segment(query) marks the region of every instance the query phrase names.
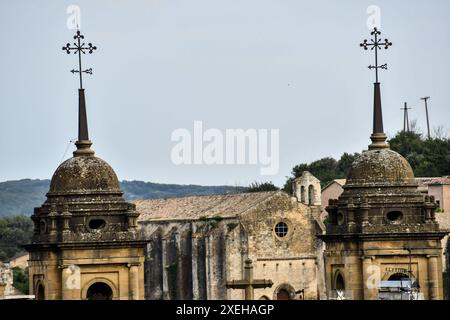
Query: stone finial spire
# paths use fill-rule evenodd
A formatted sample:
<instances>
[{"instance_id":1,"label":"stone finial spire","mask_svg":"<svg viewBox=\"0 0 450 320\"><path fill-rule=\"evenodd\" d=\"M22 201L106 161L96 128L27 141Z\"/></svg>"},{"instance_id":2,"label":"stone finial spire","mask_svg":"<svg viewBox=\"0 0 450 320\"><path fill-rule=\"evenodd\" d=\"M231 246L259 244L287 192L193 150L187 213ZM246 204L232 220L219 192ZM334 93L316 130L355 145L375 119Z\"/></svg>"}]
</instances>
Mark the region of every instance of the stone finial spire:
<instances>
[{"instance_id":1,"label":"stone finial spire","mask_svg":"<svg viewBox=\"0 0 450 320\"><path fill-rule=\"evenodd\" d=\"M79 110L78 133L78 139L75 143L77 150L75 150L73 154L76 158L76 156L90 156L94 155L94 151L90 148L93 143L89 140L87 119L85 98L84 89L80 88L79 91Z\"/></svg>"},{"instance_id":2,"label":"stone finial spire","mask_svg":"<svg viewBox=\"0 0 450 320\"><path fill-rule=\"evenodd\" d=\"M81 62L81 54L90 53L94 53L92 52L98 48L90 43L86 46L82 41L84 37L78 29L76 34L73 38L78 41L73 43L73 47L69 42L62 49L69 54L72 52L75 54L78 54L78 69L72 69L71 71L73 74L78 73L79 75L80 86L79 91L79 110L78 133L78 139L76 142L77 150L73 153L75 157L78 156L92 156L95 152L90 148L92 143L89 139L88 130L86 108L85 96L83 87L82 78L83 73L92 74L92 68L87 69L83 70Z\"/></svg>"},{"instance_id":3,"label":"stone finial spire","mask_svg":"<svg viewBox=\"0 0 450 320\"><path fill-rule=\"evenodd\" d=\"M384 132L383 126L382 109L381 103L380 82L376 82L374 85L374 91L373 114L373 131L370 137L372 142L369 146L369 150L378 149L388 148L390 146L386 142L386 136Z\"/></svg>"},{"instance_id":4,"label":"stone finial spire","mask_svg":"<svg viewBox=\"0 0 450 320\"><path fill-rule=\"evenodd\" d=\"M378 50L383 48L388 49L392 44L388 39L384 39L384 41L380 41L378 37L382 33L375 27L371 33L374 37L374 39L370 39L370 44L367 39L363 41L360 45L365 51L369 49L374 50L375 56L375 65L371 65L367 68L375 70L375 74L376 80L374 84L374 101L373 124L373 131L371 137L372 143L369 147L369 150L378 149L388 148L389 146L386 142L386 136L383 127L383 123L381 101L380 84L378 80L378 69L387 69L387 64L378 65Z\"/></svg>"}]
</instances>

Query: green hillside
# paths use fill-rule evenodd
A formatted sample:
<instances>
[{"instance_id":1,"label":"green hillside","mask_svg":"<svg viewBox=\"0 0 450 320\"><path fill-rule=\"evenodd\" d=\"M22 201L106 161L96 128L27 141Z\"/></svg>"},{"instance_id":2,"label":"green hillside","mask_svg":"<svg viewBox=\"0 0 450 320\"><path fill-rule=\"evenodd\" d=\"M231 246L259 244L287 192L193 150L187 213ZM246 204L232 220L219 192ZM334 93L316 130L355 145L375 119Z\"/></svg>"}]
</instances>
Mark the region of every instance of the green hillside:
<instances>
[{"instance_id":1,"label":"green hillside","mask_svg":"<svg viewBox=\"0 0 450 320\"><path fill-rule=\"evenodd\" d=\"M23 215L30 216L33 212L33 208L41 205L45 200L45 195L49 188L50 180L28 179L0 182L0 217ZM177 197L182 196L233 193L241 191L245 189L241 187L223 186L178 185L174 184L162 184L139 181L122 181L121 185L125 198L130 201L142 198L147 199L154 198Z\"/></svg>"}]
</instances>

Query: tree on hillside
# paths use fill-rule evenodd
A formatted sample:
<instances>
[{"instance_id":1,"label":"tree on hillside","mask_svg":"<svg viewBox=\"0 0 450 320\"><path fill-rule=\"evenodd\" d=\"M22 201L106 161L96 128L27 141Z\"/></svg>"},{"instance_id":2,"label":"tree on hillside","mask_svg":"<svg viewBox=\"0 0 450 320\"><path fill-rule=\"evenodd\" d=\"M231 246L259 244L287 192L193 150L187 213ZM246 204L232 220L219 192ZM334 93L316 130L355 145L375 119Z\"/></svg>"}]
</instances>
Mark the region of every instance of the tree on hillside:
<instances>
[{"instance_id":1,"label":"tree on hillside","mask_svg":"<svg viewBox=\"0 0 450 320\"><path fill-rule=\"evenodd\" d=\"M330 157L326 157L308 164L304 163L298 165L293 168L292 172L292 176L288 178L284 186L283 190L290 193L292 192L292 183L295 178L300 177L303 171L308 171L319 179L321 182L322 187L329 183L331 181L335 179L341 178L345 178L354 160L358 157L359 153L350 154L345 152L338 161Z\"/></svg>"},{"instance_id":2,"label":"tree on hillside","mask_svg":"<svg viewBox=\"0 0 450 320\"><path fill-rule=\"evenodd\" d=\"M321 181L331 181L336 175L338 171L338 161L330 157L326 157L319 160L313 162L308 165L304 164L299 165L294 167L292 172L295 178L301 176L302 172L306 170L310 172L315 176Z\"/></svg>"},{"instance_id":3,"label":"tree on hillside","mask_svg":"<svg viewBox=\"0 0 450 320\"><path fill-rule=\"evenodd\" d=\"M339 161L338 162L338 173L340 174L342 178L346 178L350 169L352 164L360 154L359 153L355 153L351 154L345 152L341 157ZM333 178L336 179L338 178Z\"/></svg>"},{"instance_id":4,"label":"tree on hillside","mask_svg":"<svg viewBox=\"0 0 450 320\"><path fill-rule=\"evenodd\" d=\"M17 289L22 293L25 294L29 294L29 285L28 268L24 269L18 268L20 267L17 267L13 268L13 286Z\"/></svg>"},{"instance_id":5,"label":"tree on hillside","mask_svg":"<svg viewBox=\"0 0 450 320\"><path fill-rule=\"evenodd\" d=\"M280 189L277 187L270 181L271 182L262 182L264 183L255 182L251 183L247 189L244 191L249 192L260 192L273 191L277 191Z\"/></svg>"},{"instance_id":6,"label":"tree on hillside","mask_svg":"<svg viewBox=\"0 0 450 320\"><path fill-rule=\"evenodd\" d=\"M423 135L416 130L409 132L399 132L389 141L391 149L399 153L408 160L414 172L415 176L422 177L428 177L448 175L450 174L450 139L445 137L440 138L436 137L428 139L424 138Z\"/></svg>"},{"instance_id":7,"label":"tree on hillside","mask_svg":"<svg viewBox=\"0 0 450 320\"><path fill-rule=\"evenodd\" d=\"M399 132L389 141L391 149L399 153L408 160L416 177L432 177L450 175L450 140L445 134L444 130L440 128L434 131L438 133L429 139L424 137L419 131L414 121L411 125L411 132ZM321 181L322 187L334 179L342 178L346 178L352 163L359 155L358 153L350 154L344 153L339 160L327 157L314 161L309 164L303 163L296 165L293 169L290 177L288 177L283 189L287 192L292 193L292 181L301 175L303 171L309 171Z\"/></svg>"},{"instance_id":8,"label":"tree on hillside","mask_svg":"<svg viewBox=\"0 0 450 320\"><path fill-rule=\"evenodd\" d=\"M30 218L23 216L16 216L12 217L0 218L0 261L8 261L16 254L23 251L25 250L20 246L27 243L30 243L33 231L33 224Z\"/></svg>"}]
</instances>

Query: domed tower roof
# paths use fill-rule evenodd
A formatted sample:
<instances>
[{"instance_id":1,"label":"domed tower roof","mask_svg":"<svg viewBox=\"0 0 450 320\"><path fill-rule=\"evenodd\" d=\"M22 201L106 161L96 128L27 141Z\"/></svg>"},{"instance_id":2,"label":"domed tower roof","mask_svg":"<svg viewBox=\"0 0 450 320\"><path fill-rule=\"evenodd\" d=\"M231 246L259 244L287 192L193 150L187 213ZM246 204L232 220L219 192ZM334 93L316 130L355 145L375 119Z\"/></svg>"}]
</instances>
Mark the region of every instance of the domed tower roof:
<instances>
[{"instance_id":1,"label":"domed tower roof","mask_svg":"<svg viewBox=\"0 0 450 320\"><path fill-rule=\"evenodd\" d=\"M398 153L388 148L383 148L381 149L369 150L362 153L353 163L347 177L347 184L351 185L360 184L393 184L414 183L414 174L410 165L406 159Z\"/></svg>"},{"instance_id":2,"label":"domed tower roof","mask_svg":"<svg viewBox=\"0 0 450 320\"><path fill-rule=\"evenodd\" d=\"M68 43L62 49L68 53L78 53L78 69L71 72L79 75L80 87L78 91L78 137L73 157L61 163L53 174L46 200L40 207L35 208L32 217L34 229L31 243L24 246L30 254L29 265L30 291L40 299L51 300L70 300L125 299L136 300L144 298L144 285L143 280L146 242L142 240L137 223L138 213L134 204L126 202L120 189L119 181L114 171L109 164L94 155L88 133L85 97L82 81L82 74L92 74L92 69L83 69L81 63L82 54L90 53L97 48L90 43L85 44L84 35L77 29L74 44Z\"/></svg>"},{"instance_id":3,"label":"domed tower roof","mask_svg":"<svg viewBox=\"0 0 450 320\"><path fill-rule=\"evenodd\" d=\"M410 164L404 157L389 148L383 128L380 88L378 80L378 70L387 70L387 64L378 64L378 50L389 47L392 43L385 38L380 40L381 32L375 27L371 33L373 38L360 44L365 50L372 49L375 55L375 64L368 67L375 71L373 110L373 130L371 136L372 143L351 165L343 192L335 199L330 199L326 208L328 215L325 234L318 234L319 238L325 241L324 261L326 282L331 285L327 289L328 298L341 296L345 299L356 300L368 300L393 299L400 299L384 292L382 282L392 282L401 278L406 278L416 285L410 293L416 300L416 292L423 294L424 299L442 299L442 288L441 261L442 251L441 240L448 233L439 229L435 211L437 206L434 197L420 193Z\"/></svg>"},{"instance_id":4,"label":"domed tower roof","mask_svg":"<svg viewBox=\"0 0 450 320\"><path fill-rule=\"evenodd\" d=\"M73 157L63 162L55 171L51 180L50 187L46 200L41 207L36 208L32 217L35 227L33 243L54 242L71 242L96 243L100 241L116 241L120 240L133 241L139 238L136 225L138 214L135 209L135 205L125 201L116 173L108 163L94 155L95 153L91 148L92 143L89 139L84 89L79 88L79 100L78 139L75 144L77 148L73 153Z\"/></svg>"},{"instance_id":5,"label":"domed tower roof","mask_svg":"<svg viewBox=\"0 0 450 320\"><path fill-rule=\"evenodd\" d=\"M434 209L437 206L433 197L423 195L418 189L411 166L403 156L389 148L383 126L380 86L378 79L378 68L383 68L377 65L370 67L376 71L376 81L374 85L373 114L373 130L370 138L372 142L369 146L352 164L348 174L344 190L338 199L331 199L327 208L330 219L327 229L327 234L356 233L374 234L396 232L428 232L438 230L438 226L435 220ZM374 29L373 35L380 35L379 31ZM368 41L361 44L367 50ZM391 43L385 40L388 48Z\"/></svg>"},{"instance_id":6,"label":"domed tower roof","mask_svg":"<svg viewBox=\"0 0 450 320\"><path fill-rule=\"evenodd\" d=\"M47 195L48 199L47 202L52 202L51 198L55 196L83 195L94 193L98 195L96 199L103 194L115 194L121 196L120 184L116 174L110 165L105 161L95 156L95 152L91 148L92 143L89 139L85 102L84 89L79 89L79 120L78 139L75 144L77 148L73 153L73 157L65 161L56 169L51 180L50 189Z\"/></svg>"},{"instance_id":7,"label":"domed tower roof","mask_svg":"<svg viewBox=\"0 0 450 320\"><path fill-rule=\"evenodd\" d=\"M111 192L115 193L120 192L120 187L118 179L114 171L108 163L98 157L92 156L81 156L77 157L73 157L63 162L56 170L51 180L50 186L49 195L67 193L72 194L76 193L99 192Z\"/></svg>"}]
</instances>

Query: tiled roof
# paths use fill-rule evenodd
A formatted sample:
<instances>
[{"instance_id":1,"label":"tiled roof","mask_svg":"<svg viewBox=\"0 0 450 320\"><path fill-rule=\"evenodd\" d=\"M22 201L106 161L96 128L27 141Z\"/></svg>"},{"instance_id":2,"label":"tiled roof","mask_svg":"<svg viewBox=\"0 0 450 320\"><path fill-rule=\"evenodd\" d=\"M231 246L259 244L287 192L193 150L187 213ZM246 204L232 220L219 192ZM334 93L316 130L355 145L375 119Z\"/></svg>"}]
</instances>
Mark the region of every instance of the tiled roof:
<instances>
[{"instance_id":1,"label":"tiled roof","mask_svg":"<svg viewBox=\"0 0 450 320\"><path fill-rule=\"evenodd\" d=\"M216 195L179 197L175 198L155 199L138 200L134 201L137 210L140 214L138 221L154 220L177 219L193 219L217 216L226 217L230 217L238 215L281 192L277 191L267 192L243 193Z\"/></svg>"},{"instance_id":2,"label":"tiled roof","mask_svg":"<svg viewBox=\"0 0 450 320\"><path fill-rule=\"evenodd\" d=\"M322 192L334 183L336 183L340 185L341 187L345 185L346 181L346 179L335 179L333 180L327 184L323 189L322 187Z\"/></svg>"},{"instance_id":3,"label":"tiled roof","mask_svg":"<svg viewBox=\"0 0 450 320\"><path fill-rule=\"evenodd\" d=\"M431 185L450 184L450 178L449 176L446 176L442 177L419 177L415 178L419 185Z\"/></svg>"},{"instance_id":4,"label":"tiled roof","mask_svg":"<svg viewBox=\"0 0 450 320\"><path fill-rule=\"evenodd\" d=\"M334 181L340 185L342 186L345 185L346 181L346 179L335 179L332 181Z\"/></svg>"}]
</instances>

